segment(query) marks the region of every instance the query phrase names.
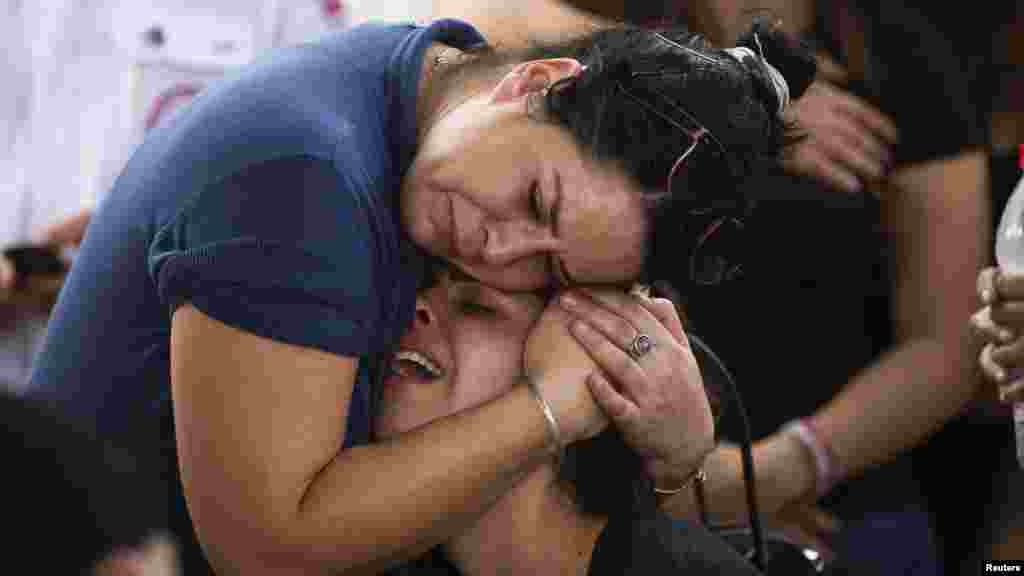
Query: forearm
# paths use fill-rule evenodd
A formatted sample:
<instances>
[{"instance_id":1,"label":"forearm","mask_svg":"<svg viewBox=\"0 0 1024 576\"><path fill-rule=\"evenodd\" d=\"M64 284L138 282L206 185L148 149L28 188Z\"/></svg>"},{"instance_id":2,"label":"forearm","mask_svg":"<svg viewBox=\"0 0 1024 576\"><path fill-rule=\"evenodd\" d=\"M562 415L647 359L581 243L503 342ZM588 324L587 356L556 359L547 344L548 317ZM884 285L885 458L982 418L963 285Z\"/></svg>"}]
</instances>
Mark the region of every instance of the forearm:
<instances>
[{"instance_id":1,"label":"forearm","mask_svg":"<svg viewBox=\"0 0 1024 576\"><path fill-rule=\"evenodd\" d=\"M829 443L848 475L855 475L871 467L887 462L921 442L964 407L971 399L974 387L966 385L963 375L969 361L964 346L950 338L946 340L920 338L903 343L857 376L829 403L812 416L818 431ZM814 463L806 449L790 434L774 434L754 444L753 451L758 499L762 504L762 512L772 513L779 505L802 495L813 494L815 487ZM739 452L735 447L727 445L718 448L706 461L704 466L708 477L705 487L707 514L713 523L745 523L747 511L745 495L741 490L742 466ZM699 514L692 490L662 502L663 509L674 516L693 519Z\"/></svg>"},{"instance_id":2,"label":"forearm","mask_svg":"<svg viewBox=\"0 0 1024 576\"><path fill-rule=\"evenodd\" d=\"M894 338L898 345L851 381L843 391L813 417L816 424L844 467L852 474L886 461L923 440L966 406L979 387L975 368L976 345L970 338L965 324L976 305L974 287L978 271L988 262L991 224L988 217L987 162L984 152L970 151L958 156L905 167L896 172L882 191L883 218L892 252Z\"/></svg>"},{"instance_id":3,"label":"forearm","mask_svg":"<svg viewBox=\"0 0 1024 576\"><path fill-rule=\"evenodd\" d=\"M870 467L886 462L923 441L962 409L972 398L975 390L966 343L956 338L915 338L900 345L851 381L842 392L812 417L822 436L828 439L837 457L849 474L854 475Z\"/></svg>"},{"instance_id":4,"label":"forearm","mask_svg":"<svg viewBox=\"0 0 1024 576\"><path fill-rule=\"evenodd\" d=\"M465 529L520 478L545 458L548 438L543 418L524 386L490 403L438 421L385 442L344 450L313 479L301 500L297 514L280 532L288 539L278 545L283 553L281 565L291 570L294 561L316 573L375 573L394 563L414 557Z\"/></svg>"}]
</instances>

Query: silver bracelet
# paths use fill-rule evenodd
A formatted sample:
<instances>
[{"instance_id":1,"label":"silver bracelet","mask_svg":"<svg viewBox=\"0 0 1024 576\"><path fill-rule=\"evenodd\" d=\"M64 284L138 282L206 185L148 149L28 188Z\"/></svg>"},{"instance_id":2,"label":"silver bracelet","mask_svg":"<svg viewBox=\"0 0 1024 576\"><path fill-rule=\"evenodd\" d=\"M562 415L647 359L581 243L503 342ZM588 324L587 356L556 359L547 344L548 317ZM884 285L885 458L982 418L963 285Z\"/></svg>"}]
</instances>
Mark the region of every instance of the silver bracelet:
<instances>
[{"instance_id":1,"label":"silver bracelet","mask_svg":"<svg viewBox=\"0 0 1024 576\"><path fill-rule=\"evenodd\" d=\"M550 406L543 397L531 378L524 376L524 378L532 395L535 399L542 410L548 430L550 439L549 444L549 450L555 458L557 463L561 461L562 446L562 438L559 425Z\"/></svg>"}]
</instances>

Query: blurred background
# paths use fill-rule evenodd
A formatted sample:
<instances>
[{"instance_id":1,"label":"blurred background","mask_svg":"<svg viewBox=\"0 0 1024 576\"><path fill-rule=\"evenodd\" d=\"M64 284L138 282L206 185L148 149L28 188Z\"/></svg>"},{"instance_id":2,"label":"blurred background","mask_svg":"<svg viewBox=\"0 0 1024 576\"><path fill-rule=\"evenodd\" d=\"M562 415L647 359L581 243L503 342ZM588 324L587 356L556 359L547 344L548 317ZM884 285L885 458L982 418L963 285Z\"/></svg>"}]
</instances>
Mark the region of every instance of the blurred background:
<instances>
[{"instance_id":1,"label":"blurred background","mask_svg":"<svg viewBox=\"0 0 1024 576\"><path fill-rule=\"evenodd\" d=\"M322 35L373 20L425 22L438 17L462 18L474 24L493 42L509 45L585 30L605 20L555 0L184 0L0 0L0 77L0 247L31 243L57 243L72 262L76 238L56 234L52 227L96 206L147 131L180 109L208 83L278 47L314 41ZM993 557L1024 559L1024 478L1013 462L1008 410L985 395L965 410L963 416L932 439L930 449L945 460L949 474L934 483L954 482L954 492L936 490L934 497L946 518L970 518L945 522L945 546L953 564L966 558ZM971 47L976 70L964 71L964 81L982 83L973 93L989 133L990 194L993 226L1024 168L1024 2L1005 1L988 3L951 3L931 16L962 45ZM9 395L22 395L46 325L46 310L0 305L0 386ZM724 44L733 32L721 22L744 19L728 1L694 3L678 0L653 3L645 9L659 19L684 22ZM800 34L814 28L813 16L785 12L785 2L773 7ZM816 2L820 14L823 6L842 3Z\"/></svg>"}]
</instances>

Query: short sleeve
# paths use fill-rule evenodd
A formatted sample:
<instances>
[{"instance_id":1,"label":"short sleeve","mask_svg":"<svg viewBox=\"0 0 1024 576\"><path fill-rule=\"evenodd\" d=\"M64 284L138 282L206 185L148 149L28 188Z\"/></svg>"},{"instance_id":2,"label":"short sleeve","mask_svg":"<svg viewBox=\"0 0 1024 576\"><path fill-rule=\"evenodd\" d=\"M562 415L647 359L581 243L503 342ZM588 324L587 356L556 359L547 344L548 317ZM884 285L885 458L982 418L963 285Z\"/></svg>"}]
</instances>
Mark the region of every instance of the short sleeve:
<instances>
[{"instance_id":1,"label":"short sleeve","mask_svg":"<svg viewBox=\"0 0 1024 576\"><path fill-rule=\"evenodd\" d=\"M173 311L186 302L226 324L268 339L345 356L359 356L375 351L373 328L380 309L375 298L374 267L375 247L367 196L355 193L329 161L303 156L271 160L246 168L201 190L184 209L157 231L148 251L149 270L162 302Z\"/></svg>"},{"instance_id":2,"label":"short sleeve","mask_svg":"<svg viewBox=\"0 0 1024 576\"><path fill-rule=\"evenodd\" d=\"M963 41L937 17L921 8L897 3L880 3L871 23L870 91L877 93L882 110L894 118L901 132L901 140L895 152L899 163L913 163L952 156L970 148L985 146L988 140L987 103L991 98L986 77L988 69L976 46Z\"/></svg>"}]
</instances>

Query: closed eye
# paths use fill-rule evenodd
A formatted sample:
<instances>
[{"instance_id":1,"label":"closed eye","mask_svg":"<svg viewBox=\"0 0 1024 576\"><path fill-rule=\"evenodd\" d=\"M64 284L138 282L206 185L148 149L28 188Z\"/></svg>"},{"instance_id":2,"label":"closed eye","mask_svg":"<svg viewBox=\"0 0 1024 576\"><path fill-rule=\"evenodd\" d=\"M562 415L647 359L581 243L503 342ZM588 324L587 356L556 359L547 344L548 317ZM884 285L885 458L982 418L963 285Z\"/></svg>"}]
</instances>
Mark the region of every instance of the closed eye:
<instances>
[{"instance_id":1,"label":"closed eye","mask_svg":"<svg viewBox=\"0 0 1024 576\"><path fill-rule=\"evenodd\" d=\"M474 301L468 300L463 300L458 303L461 312L472 315L477 315L492 316L497 314L496 310Z\"/></svg>"},{"instance_id":2,"label":"closed eye","mask_svg":"<svg viewBox=\"0 0 1024 576\"><path fill-rule=\"evenodd\" d=\"M533 216L537 221L543 223L546 221L543 203L543 199L540 188L539 181L534 181L530 188L529 195L530 209Z\"/></svg>"}]
</instances>

